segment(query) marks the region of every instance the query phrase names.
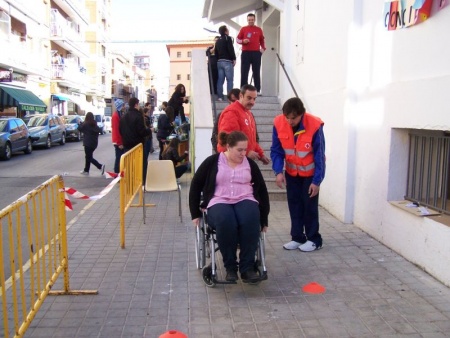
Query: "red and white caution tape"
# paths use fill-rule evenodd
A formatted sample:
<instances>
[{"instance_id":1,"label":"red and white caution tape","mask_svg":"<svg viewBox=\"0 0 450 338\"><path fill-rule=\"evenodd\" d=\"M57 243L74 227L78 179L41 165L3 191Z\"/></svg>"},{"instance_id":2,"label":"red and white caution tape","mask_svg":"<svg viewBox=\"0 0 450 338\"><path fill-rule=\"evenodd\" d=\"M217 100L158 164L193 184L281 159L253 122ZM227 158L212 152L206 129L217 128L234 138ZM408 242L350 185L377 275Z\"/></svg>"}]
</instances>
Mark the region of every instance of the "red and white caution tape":
<instances>
[{"instance_id":1,"label":"red and white caution tape","mask_svg":"<svg viewBox=\"0 0 450 338\"><path fill-rule=\"evenodd\" d=\"M88 196L84 194L73 188L68 187L61 190L65 192L65 206L66 210L73 210L71 202L69 198L69 195L77 199L92 200L96 200L100 199L109 193L114 186L118 183L123 175L122 172L120 175L106 172L106 177L110 176L110 178L115 177L111 183L107 186L97 195L92 196Z\"/></svg>"}]
</instances>

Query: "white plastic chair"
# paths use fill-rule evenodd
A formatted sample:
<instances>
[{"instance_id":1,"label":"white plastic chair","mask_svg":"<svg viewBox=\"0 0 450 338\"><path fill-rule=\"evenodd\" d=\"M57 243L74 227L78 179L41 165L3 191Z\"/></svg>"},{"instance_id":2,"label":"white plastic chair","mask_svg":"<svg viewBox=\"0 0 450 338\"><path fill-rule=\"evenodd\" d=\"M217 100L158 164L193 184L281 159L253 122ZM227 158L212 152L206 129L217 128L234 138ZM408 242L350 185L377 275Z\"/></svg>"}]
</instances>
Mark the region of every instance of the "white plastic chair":
<instances>
[{"instance_id":1,"label":"white plastic chair","mask_svg":"<svg viewBox=\"0 0 450 338\"><path fill-rule=\"evenodd\" d=\"M148 163L146 177L146 182L144 188L144 201L143 205L144 211L144 224L145 222L145 192L165 192L174 191L178 190L179 212L180 220L181 223L182 221L181 194L181 188L177 181L173 164L173 162L169 160L149 160Z\"/></svg>"}]
</instances>

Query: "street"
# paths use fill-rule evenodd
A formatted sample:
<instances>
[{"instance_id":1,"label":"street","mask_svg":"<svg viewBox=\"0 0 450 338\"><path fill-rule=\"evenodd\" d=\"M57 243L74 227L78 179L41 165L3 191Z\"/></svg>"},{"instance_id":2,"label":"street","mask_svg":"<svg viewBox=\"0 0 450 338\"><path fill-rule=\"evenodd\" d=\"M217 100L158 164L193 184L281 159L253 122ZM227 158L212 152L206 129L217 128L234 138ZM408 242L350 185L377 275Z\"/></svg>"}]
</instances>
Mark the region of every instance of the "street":
<instances>
[{"instance_id":1,"label":"street","mask_svg":"<svg viewBox=\"0 0 450 338\"><path fill-rule=\"evenodd\" d=\"M4 208L39 185L55 175L64 175L65 187L72 187L89 196L97 194L112 181L106 179L100 175L100 171L91 164L90 176L84 176L79 173L84 167L84 150L82 142L68 142L63 146L55 144L49 149L33 149L32 154L28 155L21 153L14 154L10 161L0 161L0 189L2 192L0 195L0 209ZM111 140L111 134L99 135L99 145L94 153L94 157L101 163L106 165L106 171L113 172L114 158L114 149ZM76 216L79 211L91 201L88 200L71 200L74 207L74 211L67 211L67 223Z\"/></svg>"},{"instance_id":2,"label":"street","mask_svg":"<svg viewBox=\"0 0 450 338\"><path fill-rule=\"evenodd\" d=\"M63 146L56 144L49 149L34 149L30 155L20 153L14 154L10 161L0 161L0 209L4 208L12 203L55 175L63 175L65 187L71 187L86 195L91 196L99 194L112 180L101 176L99 171L96 167L91 165L89 177L79 174L84 167L84 150L82 142L68 142ZM99 135L99 145L93 156L101 163L106 165L106 171L113 172L114 158L115 154L111 139L111 134ZM73 211L66 211L67 226L92 201L71 198ZM3 249L5 257L9 257L9 247L7 221L2 224ZM29 248L25 244L22 248L24 257L28 257ZM5 267L5 276L10 276L10 271L8 263ZM23 239L27 238L24 226L20 234Z\"/></svg>"}]
</instances>

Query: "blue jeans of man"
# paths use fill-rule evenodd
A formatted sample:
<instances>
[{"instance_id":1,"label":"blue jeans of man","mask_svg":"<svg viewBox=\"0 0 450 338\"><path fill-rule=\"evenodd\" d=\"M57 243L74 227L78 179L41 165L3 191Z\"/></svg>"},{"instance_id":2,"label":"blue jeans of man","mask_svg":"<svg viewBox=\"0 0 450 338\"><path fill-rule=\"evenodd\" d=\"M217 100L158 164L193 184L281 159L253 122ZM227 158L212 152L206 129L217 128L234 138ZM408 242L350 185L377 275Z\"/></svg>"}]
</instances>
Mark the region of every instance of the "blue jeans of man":
<instances>
[{"instance_id":1,"label":"blue jeans of man","mask_svg":"<svg viewBox=\"0 0 450 338\"><path fill-rule=\"evenodd\" d=\"M313 177L308 177L292 176L286 173L285 175L288 206L291 220L291 234L292 240L303 244L307 240L314 242L318 246L322 246L322 238L319 232L319 213L318 208L319 194L311 198L308 193L309 186L311 185Z\"/></svg>"},{"instance_id":2,"label":"blue jeans of man","mask_svg":"<svg viewBox=\"0 0 450 338\"><path fill-rule=\"evenodd\" d=\"M259 51L243 51L241 55L241 89L243 85L244 85L249 83L248 78L250 66L251 64L253 75L254 85L259 93L261 89L260 75L261 61L262 53Z\"/></svg>"},{"instance_id":3,"label":"blue jeans of man","mask_svg":"<svg viewBox=\"0 0 450 338\"><path fill-rule=\"evenodd\" d=\"M239 262L239 271L242 273L250 269L254 269L255 255L258 245L261 230L260 223L260 216L258 203L248 200L244 200L235 204L218 204L214 205L208 209L208 221L210 226L216 230L216 236L219 248L223 258L224 265L227 270L237 270L238 265L236 252L238 243L240 247Z\"/></svg>"},{"instance_id":4,"label":"blue jeans of man","mask_svg":"<svg viewBox=\"0 0 450 338\"><path fill-rule=\"evenodd\" d=\"M217 92L218 98L224 99L223 88L225 78L227 82L227 90L226 95L233 89L234 71L234 67L232 61L224 60L219 60L217 63L218 74L217 87Z\"/></svg>"}]
</instances>

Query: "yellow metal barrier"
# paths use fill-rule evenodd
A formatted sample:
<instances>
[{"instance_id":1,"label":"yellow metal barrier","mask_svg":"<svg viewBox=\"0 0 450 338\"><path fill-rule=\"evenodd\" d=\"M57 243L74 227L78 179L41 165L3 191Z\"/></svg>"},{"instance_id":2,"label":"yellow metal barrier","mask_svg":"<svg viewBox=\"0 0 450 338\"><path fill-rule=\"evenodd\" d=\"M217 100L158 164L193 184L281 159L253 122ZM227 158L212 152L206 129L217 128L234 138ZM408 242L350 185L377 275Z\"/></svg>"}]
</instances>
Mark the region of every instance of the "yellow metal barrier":
<instances>
[{"instance_id":1,"label":"yellow metal barrier","mask_svg":"<svg viewBox=\"0 0 450 338\"><path fill-rule=\"evenodd\" d=\"M97 291L78 291L70 290L69 283L68 257L65 206L64 185L62 176L55 176L7 207L0 211L0 287L1 310L3 319L0 329L5 337L10 337L13 333L15 337L22 337L48 294L97 294ZM50 291L62 271L64 276L64 291ZM6 281L5 276L12 276Z\"/></svg>"},{"instance_id":2,"label":"yellow metal barrier","mask_svg":"<svg viewBox=\"0 0 450 338\"><path fill-rule=\"evenodd\" d=\"M143 166L143 144L139 144L122 155L120 161L120 172L124 174L120 181L120 215L121 235L120 244L122 248L125 248L125 215L129 208L132 207L142 206L142 188ZM132 204L135 197L139 192L139 204Z\"/></svg>"}]
</instances>

